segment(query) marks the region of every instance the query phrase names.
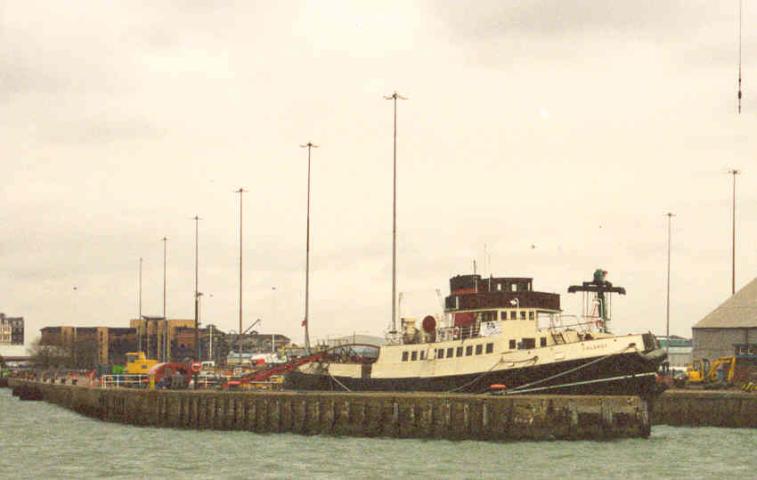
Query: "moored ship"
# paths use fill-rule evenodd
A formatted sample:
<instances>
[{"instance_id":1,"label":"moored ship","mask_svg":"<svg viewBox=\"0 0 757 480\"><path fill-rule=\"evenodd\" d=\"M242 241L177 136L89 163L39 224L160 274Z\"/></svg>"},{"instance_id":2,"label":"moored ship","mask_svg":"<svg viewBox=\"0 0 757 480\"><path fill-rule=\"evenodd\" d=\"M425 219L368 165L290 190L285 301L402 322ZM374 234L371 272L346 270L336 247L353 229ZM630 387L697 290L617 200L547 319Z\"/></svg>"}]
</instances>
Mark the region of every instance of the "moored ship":
<instances>
[{"instance_id":1,"label":"moored ship","mask_svg":"<svg viewBox=\"0 0 757 480\"><path fill-rule=\"evenodd\" d=\"M665 356L652 333L616 335L609 333L611 294L626 292L605 280L606 271L596 270L593 281L570 287L568 292L583 292L585 309L581 316L562 316L559 294L534 291L531 277L483 277L476 274L455 276L450 281L450 295L445 298L445 313L439 318L427 315L418 326L415 319L402 319L400 332L390 332L387 344L376 348L374 354L345 347L326 354L288 374L286 388L304 390L392 391L434 391L454 393L479 393L496 389L505 394L528 393L571 394L625 394L649 396L656 392L656 373Z\"/></svg>"}]
</instances>

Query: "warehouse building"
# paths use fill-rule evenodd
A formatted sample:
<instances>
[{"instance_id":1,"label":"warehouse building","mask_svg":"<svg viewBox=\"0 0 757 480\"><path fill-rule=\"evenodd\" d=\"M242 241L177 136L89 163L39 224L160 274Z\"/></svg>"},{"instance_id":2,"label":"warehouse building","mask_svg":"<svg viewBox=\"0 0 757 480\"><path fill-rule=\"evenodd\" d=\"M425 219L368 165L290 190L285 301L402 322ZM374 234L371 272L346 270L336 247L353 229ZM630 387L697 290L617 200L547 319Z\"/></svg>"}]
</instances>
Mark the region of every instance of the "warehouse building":
<instances>
[{"instance_id":1,"label":"warehouse building","mask_svg":"<svg viewBox=\"0 0 757 480\"><path fill-rule=\"evenodd\" d=\"M693 328L693 359L712 359L723 356L757 354L757 278L755 278L696 324Z\"/></svg>"}]
</instances>

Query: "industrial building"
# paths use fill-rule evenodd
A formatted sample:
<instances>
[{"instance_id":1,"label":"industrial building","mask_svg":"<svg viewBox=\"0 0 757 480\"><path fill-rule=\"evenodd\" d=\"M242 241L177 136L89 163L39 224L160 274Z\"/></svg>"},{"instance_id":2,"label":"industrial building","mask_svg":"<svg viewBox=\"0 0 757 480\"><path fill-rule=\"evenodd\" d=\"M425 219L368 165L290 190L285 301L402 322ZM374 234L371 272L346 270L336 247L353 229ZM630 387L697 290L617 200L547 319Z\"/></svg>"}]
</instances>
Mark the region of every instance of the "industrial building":
<instances>
[{"instance_id":1,"label":"industrial building","mask_svg":"<svg viewBox=\"0 0 757 480\"><path fill-rule=\"evenodd\" d=\"M755 278L714 310L693 326L693 359L712 359L723 356L731 356L735 354L744 355L750 354L757 355L757 278Z\"/></svg>"},{"instance_id":2,"label":"industrial building","mask_svg":"<svg viewBox=\"0 0 757 480\"><path fill-rule=\"evenodd\" d=\"M666 350L668 357L668 363L670 367L683 368L692 363L693 358L692 354L693 350L693 340L674 335L669 336L671 337L661 336L657 336L660 346L660 348Z\"/></svg>"}]
</instances>

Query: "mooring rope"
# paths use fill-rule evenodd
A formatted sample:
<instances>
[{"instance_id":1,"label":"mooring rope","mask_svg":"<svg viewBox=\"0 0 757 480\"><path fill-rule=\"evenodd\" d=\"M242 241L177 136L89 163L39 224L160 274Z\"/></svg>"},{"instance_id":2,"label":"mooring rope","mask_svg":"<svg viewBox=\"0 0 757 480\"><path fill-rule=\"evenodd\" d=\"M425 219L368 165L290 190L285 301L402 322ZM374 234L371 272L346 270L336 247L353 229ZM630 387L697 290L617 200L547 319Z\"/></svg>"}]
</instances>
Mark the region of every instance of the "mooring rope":
<instances>
[{"instance_id":1,"label":"mooring rope","mask_svg":"<svg viewBox=\"0 0 757 480\"><path fill-rule=\"evenodd\" d=\"M351 390L342 383L332 375L328 369L327 370L328 375L329 373L330 378L345 390L348 392L351 392Z\"/></svg>"},{"instance_id":2,"label":"mooring rope","mask_svg":"<svg viewBox=\"0 0 757 480\"><path fill-rule=\"evenodd\" d=\"M444 393L453 393L457 391L461 390L473 384L474 384L488 374L497 367L500 363L505 363L505 362L501 357L492 367L471 381L465 384L454 389L449 390ZM538 360L538 356L535 356L528 359L522 360L508 360L509 362L516 363L524 363Z\"/></svg>"},{"instance_id":3,"label":"mooring rope","mask_svg":"<svg viewBox=\"0 0 757 480\"><path fill-rule=\"evenodd\" d=\"M537 391L541 391L567 387L582 385L616 381L632 378L651 376L657 374L654 372L647 372L649 373L634 374L597 379L581 381L563 384L540 387L530 389L507 391L502 392L503 395L519 394Z\"/></svg>"},{"instance_id":4,"label":"mooring rope","mask_svg":"<svg viewBox=\"0 0 757 480\"><path fill-rule=\"evenodd\" d=\"M612 356L614 356L624 352L631 347L630 343L628 346L619 352L615 352L591 361L560 373L516 387L510 390L512 391L516 391L551 380L575 372L604 360Z\"/></svg>"}]
</instances>

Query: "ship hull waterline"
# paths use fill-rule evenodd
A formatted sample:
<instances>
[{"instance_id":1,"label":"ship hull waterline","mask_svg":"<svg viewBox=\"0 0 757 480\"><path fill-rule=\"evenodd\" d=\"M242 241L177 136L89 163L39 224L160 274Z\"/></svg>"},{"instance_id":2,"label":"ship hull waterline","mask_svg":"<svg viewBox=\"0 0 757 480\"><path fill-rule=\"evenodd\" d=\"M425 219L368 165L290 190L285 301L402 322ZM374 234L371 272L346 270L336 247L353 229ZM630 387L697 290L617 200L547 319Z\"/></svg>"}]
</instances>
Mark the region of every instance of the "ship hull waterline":
<instances>
[{"instance_id":1,"label":"ship hull waterline","mask_svg":"<svg viewBox=\"0 0 757 480\"><path fill-rule=\"evenodd\" d=\"M461 375L430 377L386 378L359 378L343 376L332 376L327 373L305 373L296 370L288 374L283 387L289 390L342 391L372 391L474 393L484 393L491 390L489 386L498 384L506 387L501 393L507 394L519 392L526 393L596 395L638 395L644 397L651 397L659 393L655 375L665 356L654 352L646 353L630 352L615 355L602 359L590 358L539 365L505 369Z\"/></svg>"}]
</instances>

